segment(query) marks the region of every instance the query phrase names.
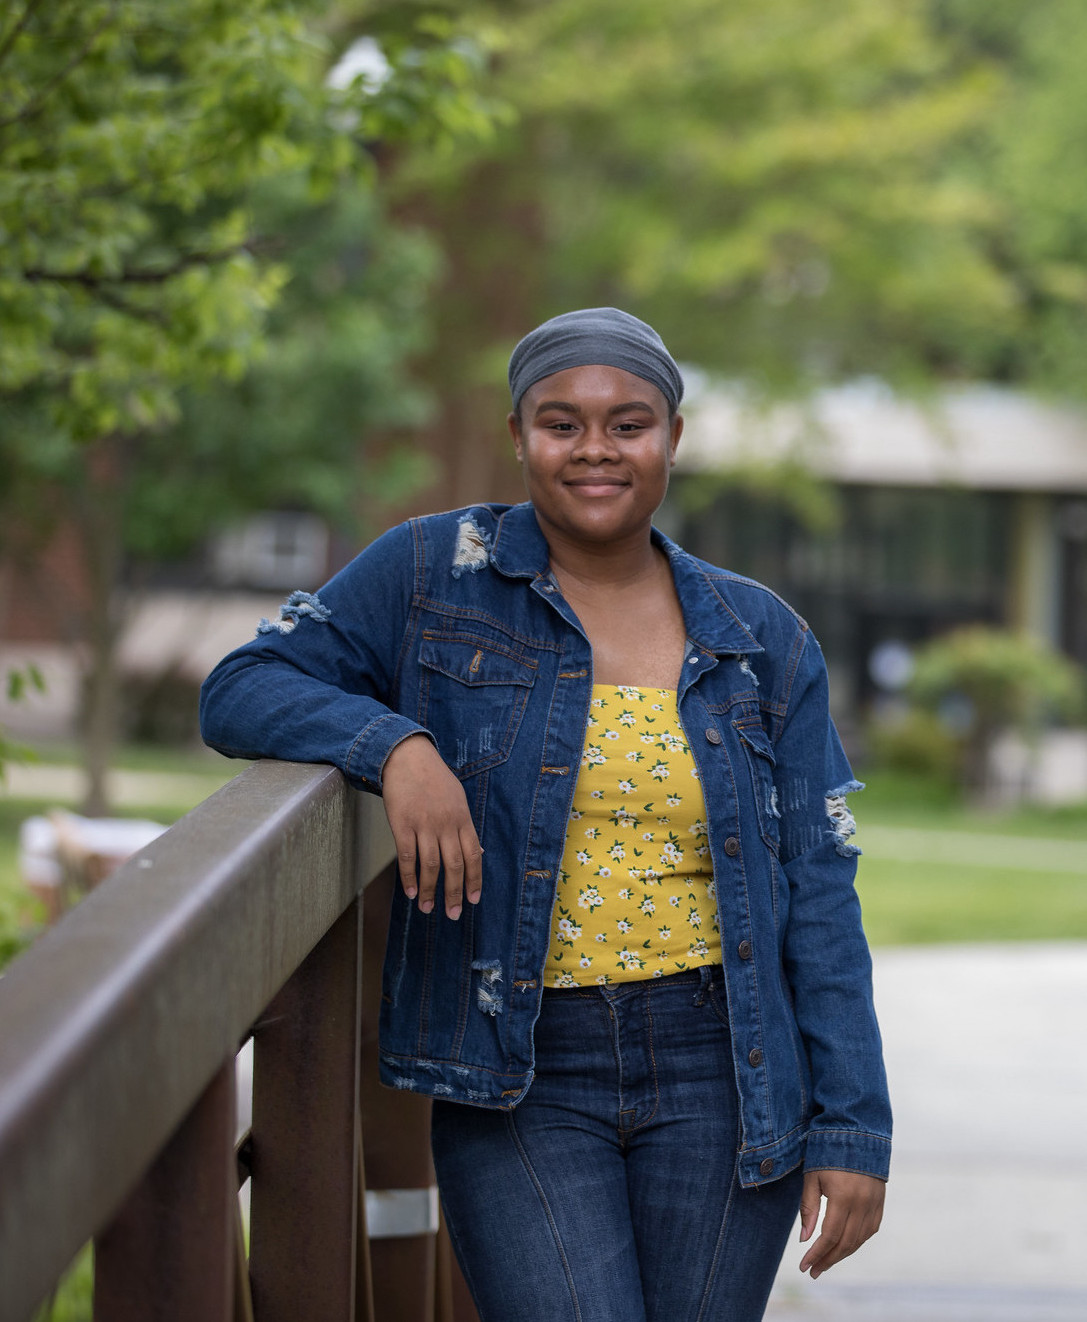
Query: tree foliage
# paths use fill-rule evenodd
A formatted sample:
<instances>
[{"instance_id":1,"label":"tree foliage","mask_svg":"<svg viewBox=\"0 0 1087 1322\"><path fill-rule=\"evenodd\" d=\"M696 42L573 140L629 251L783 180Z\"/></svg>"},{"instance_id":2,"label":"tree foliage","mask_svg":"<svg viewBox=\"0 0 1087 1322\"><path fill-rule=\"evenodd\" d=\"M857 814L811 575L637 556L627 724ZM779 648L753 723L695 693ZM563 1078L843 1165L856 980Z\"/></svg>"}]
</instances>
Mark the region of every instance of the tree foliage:
<instances>
[{"instance_id":1,"label":"tree foliage","mask_svg":"<svg viewBox=\"0 0 1087 1322\"><path fill-rule=\"evenodd\" d=\"M404 360L420 336L422 292L434 261L419 237L394 233L373 202L377 152L436 145L488 127L491 113L474 86L480 56L451 20L417 17L386 52L380 72L330 80L326 75L352 34L326 0L18 0L0 16L0 491L0 541L25 553L60 523L79 540L86 595L71 632L85 645L87 728L94 782L89 804L98 811L115 705L114 652L122 619L117 590L127 555L179 553L213 525L268 503L344 511L345 474L334 475L372 424L418 420L421 401L406 386ZM389 465L385 485L404 483L404 465ZM184 430L175 430L185 390L191 394ZM223 379L236 382L237 395L212 393Z\"/></svg>"},{"instance_id":2,"label":"tree foliage","mask_svg":"<svg viewBox=\"0 0 1087 1322\"><path fill-rule=\"evenodd\" d=\"M175 415L178 385L240 374L259 347L266 314L287 276L287 267L252 228L251 190L269 181L297 174L314 196L326 196L349 174L364 175L373 165L362 138L440 135L480 114L466 80L465 59L433 38L401 62L379 88L363 77L341 90L324 81L334 46L318 27L329 6L313 0L49 0L21 0L0 28L0 393L35 393L55 427L77 440L141 431Z\"/></svg>"}]
</instances>

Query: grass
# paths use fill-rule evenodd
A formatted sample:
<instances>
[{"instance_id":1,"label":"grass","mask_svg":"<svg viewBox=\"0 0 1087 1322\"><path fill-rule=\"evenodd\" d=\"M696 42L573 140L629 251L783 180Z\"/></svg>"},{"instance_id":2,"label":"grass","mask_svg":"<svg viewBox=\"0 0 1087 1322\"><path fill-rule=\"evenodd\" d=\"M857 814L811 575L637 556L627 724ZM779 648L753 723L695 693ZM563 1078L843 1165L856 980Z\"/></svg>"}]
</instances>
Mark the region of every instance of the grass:
<instances>
[{"instance_id":1,"label":"grass","mask_svg":"<svg viewBox=\"0 0 1087 1322\"><path fill-rule=\"evenodd\" d=\"M1001 812L984 812L964 806L952 787L885 773L872 774L865 792L852 802L858 817L858 840L864 850L857 877L868 938L875 945L904 945L924 943L1087 938L1087 804L1048 809L1033 807Z\"/></svg>"},{"instance_id":2,"label":"grass","mask_svg":"<svg viewBox=\"0 0 1087 1322\"><path fill-rule=\"evenodd\" d=\"M857 882L869 938L876 945L1005 940L1087 939L1087 803L1055 809L1029 808L990 814L965 806L951 785L879 771L867 777L869 787L852 801L858 817L858 839L864 851ZM171 823L243 766L201 749L181 752L136 748L122 750L116 765L126 770L188 777L180 800L177 782L167 782L174 798L162 804L121 807L117 813ZM18 826L25 817L56 807L58 802L15 798L0 792L0 966L37 930L42 917L20 882L16 862ZM51 749L41 762L63 764L68 750Z\"/></svg>"}]
</instances>

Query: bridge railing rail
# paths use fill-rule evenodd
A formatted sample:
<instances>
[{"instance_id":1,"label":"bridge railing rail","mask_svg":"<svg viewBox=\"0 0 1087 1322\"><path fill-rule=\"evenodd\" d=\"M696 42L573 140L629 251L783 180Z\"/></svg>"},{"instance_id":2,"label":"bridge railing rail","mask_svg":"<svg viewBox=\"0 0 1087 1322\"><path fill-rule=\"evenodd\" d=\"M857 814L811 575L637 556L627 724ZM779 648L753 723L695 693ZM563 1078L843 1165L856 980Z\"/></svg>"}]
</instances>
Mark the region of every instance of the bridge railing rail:
<instances>
[{"instance_id":1,"label":"bridge railing rail","mask_svg":"<svg viewBox=\"0 0 1087 1322\"><path fill-rule=\"evenodd\" d=\"M95 1240L95 1322L373 1322L374 1304L362 1156L360 1061L370 1032L363 1021L363 891L373 881L389 886L392 844L378 801L350 790L333 768L264 761L248 768L104 881L0 976L0 1322L27 1322L84 1243ZM394 1184L429 1185L425 1139L411 1122L400 1141L413 1176L396 1178L396 1156L384 1162ZM249 1038L253 1044L252 1125L239 1141L236 1054ZM406 1319L452 1317L447 1270L441 1297L396 1315ZM243 1233L237 1189L251 1176L249 1226Z\"/></svg>"}]
</instances>

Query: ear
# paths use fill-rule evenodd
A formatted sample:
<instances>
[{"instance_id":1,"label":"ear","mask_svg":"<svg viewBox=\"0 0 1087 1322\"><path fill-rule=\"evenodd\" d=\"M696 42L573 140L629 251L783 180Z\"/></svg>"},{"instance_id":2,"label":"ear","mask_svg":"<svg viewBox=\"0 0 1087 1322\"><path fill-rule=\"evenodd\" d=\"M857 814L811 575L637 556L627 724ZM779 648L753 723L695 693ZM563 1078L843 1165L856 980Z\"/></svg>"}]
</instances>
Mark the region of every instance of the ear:
<instances>
[{"instance_id":1,"label":"ear","mask_svg":"<svg viewBox=\"0 0 1087 1322\"><path fill-rule=\"evenodd\" d=\"M684 429L684 419L682 415L677 414L672 423L670 439L670 467L675 465L678 445Z\"/></svg>"},{"instance_id":2,"label":"ear","mask_svg":"<svg viewBox=\"0 0 1087 1322\"><path fill-rule=\"evenodd\" d=\"M515 454L518 462L523 462L523 443L522 432L519 417L516 412L510 412L507 418L507 425L514 444Z\"/></svg>"}]
</instances>

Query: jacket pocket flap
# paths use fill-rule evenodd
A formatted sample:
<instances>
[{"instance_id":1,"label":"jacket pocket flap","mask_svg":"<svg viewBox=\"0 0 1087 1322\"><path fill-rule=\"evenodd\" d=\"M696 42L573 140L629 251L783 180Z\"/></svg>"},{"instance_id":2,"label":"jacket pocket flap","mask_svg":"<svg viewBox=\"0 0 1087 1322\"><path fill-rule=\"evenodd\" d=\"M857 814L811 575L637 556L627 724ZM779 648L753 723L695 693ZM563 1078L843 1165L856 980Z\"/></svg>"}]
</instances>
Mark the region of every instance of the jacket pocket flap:
<instances>
[{"instance_id":1,"label":"jacket pocket flap","mask_svg":"<svg viewBox=\"0 0 1087 1322\"><path fill-rule=\"evenodd\" d=\"M424 634L421 643L419 655L421 664L467 685L515 685L530 686L535 682L536 666L534 662L522 659L484 639L462 638Z\"/></svg>"}]
</instances>

